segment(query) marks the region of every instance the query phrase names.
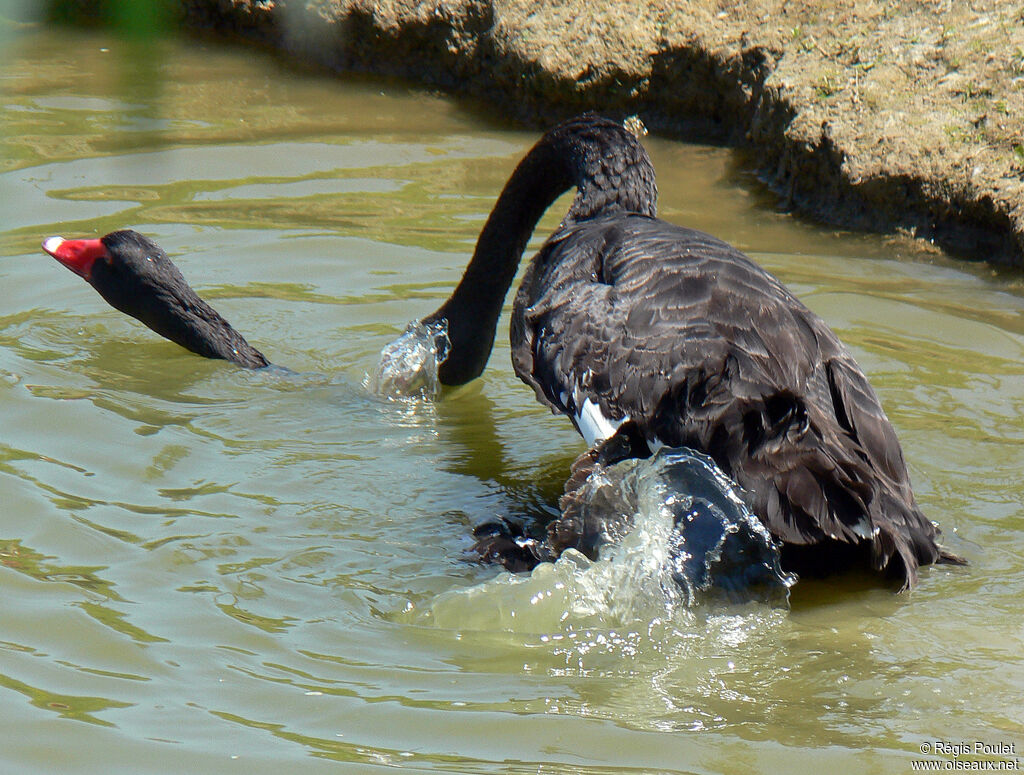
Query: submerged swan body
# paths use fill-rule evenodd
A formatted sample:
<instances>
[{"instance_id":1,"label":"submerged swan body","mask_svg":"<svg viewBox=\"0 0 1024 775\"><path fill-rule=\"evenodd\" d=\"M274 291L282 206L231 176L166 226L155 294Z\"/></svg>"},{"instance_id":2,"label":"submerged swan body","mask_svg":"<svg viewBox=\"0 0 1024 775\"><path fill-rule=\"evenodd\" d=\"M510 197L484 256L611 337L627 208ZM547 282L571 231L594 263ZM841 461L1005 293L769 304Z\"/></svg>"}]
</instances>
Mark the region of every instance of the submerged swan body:
<instances>
[{"instance_id":1,"label":"submerged swan body","mask_svg":"<svg viewBox=\"0 0 1024 775\"><path fill-rule=\"evenodd\" d=\"M647 457L662 447L686 447L705 453L742 488L744 501L781 545L786 570L826 573L856 564L900 578L904 589L914 586L919 565L963 561L939 547L936 528L917 507L897 436L861 369L832 330L773 277L733 247L709 235L656 219L656 174L638 139L613 122L588 114L562 123L545 134L522 160L502 192L482 232L473 257L452 296L422 324L446 326L451 348L438 370L442 384L460 385L481 374L492 348L498 316L526 243L542 213L563 192L574 187L577 194L565 218L531 261L514 301L511 324L512 361L516 374L535 391L539 402L569 417L591 448L578 461L562 502L563 516L550 525L540 551L499 533L481 537L480 552L520 568L568 548L580 548L584 536L571 506L580 484L592 467L631 457Z\"/></svg>"}]
</instances>

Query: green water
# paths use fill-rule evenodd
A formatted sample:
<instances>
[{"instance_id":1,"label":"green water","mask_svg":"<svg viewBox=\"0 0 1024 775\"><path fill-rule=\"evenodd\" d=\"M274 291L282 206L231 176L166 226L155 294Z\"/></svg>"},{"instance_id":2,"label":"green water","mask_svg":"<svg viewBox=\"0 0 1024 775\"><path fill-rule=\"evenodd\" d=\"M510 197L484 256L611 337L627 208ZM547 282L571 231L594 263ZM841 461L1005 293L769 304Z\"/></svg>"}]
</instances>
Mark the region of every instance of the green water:
<instances>
[{"instance_id":1,"label":"green water","mask_svg":"<svg viewBox=\"0 0 1024 775\"><path fill-rule=\"evenodd\" d=\"M971 567L926 569L914 594L901 597L858 580L798 584L790 612L752 608L669 613L612 605L616 597L572 587L572 569L548 567L522 580L464 561L472 525L494 516L550 513L580 442L566 420L549 415L512 373L504 334L482 379L433 405L375 400L362 386L382 347L412 319L434 310L458 277L497 191L537 134L493 123L486 112L391 82L335 79L290 71L255 52L184 43L134 47L109 37L30 28L6 35L0 73L0 771L35 773L240 773L408 771L470 773L775 772L909 772L925 743L978 741L1024 748L1024 300L1022 279L875 237L834 233L778 213L731 151L646 139L659 175L662 217L725 237L779 275L846 339L876 386L901 436L920 501ZM273 360L296 373L252 372L185 353L108 307L90 288L38 250L46 235L91 236L130 225L166 248L196 288ZM552 210L537 233L549 231L561 214Z\"/></svg>"}]
</instances>

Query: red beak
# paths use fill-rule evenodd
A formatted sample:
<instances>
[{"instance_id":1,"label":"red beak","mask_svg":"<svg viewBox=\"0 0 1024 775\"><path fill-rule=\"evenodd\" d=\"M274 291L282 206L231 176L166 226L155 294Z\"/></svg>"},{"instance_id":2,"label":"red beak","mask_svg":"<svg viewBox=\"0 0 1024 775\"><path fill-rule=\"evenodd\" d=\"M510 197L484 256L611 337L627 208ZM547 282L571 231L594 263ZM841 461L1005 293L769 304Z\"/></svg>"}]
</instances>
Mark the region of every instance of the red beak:
<instances>
[{"instance_id":1,"label":"red beak","mask_svg":"<svg viewBox=\"0 0 1024 775\"><path fill-rule=\"evenodd\" d=\"M108 255L101 239L66 240L58 236L54 236L46 239L42 244L43 250L75 273L88 280L94 263L98 258Z\"/></svg>"}]
</instances>

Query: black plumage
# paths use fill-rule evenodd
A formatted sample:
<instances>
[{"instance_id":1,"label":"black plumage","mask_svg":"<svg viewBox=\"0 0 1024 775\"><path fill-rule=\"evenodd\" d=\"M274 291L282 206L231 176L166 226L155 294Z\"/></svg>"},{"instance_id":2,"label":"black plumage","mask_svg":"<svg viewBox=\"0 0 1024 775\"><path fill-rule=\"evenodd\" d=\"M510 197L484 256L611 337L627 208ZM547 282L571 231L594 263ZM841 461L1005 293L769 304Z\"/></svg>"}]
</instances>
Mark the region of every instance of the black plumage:
<instances>
[{"instance_id":1,"label":"black plumage","mask_svg":"<svg viewBox=\"0 0 1024 775\"><path fill-rule=\"evenodd\" d=\"M594 417L599 425L591 462L613 442L619 456L645 456L660 445L686 446L706 453L743 488L745 500L783 547L783 558L793 570L834 569L852 559L901 577L905 589L915 585L918 566L939 561L963 562L937 545L937 530L916 505L900 445L873 389L847 349L827 325L774 278L733 247L709 235L657 220L654 169L638 140L616 123L590 115L566 121L546 134L520 163L494 208L463 279L445 304L426 321L447 320L453 347L439 374L445 384L460 384L480 374L491 348L498 313L525 245L540 215L561 192L575 185L578 192L567 216L529 264L514 302L510 333L514 371L551 410L568 415L585 435L594 435ZM565 516L549 527L547 551L559 552L580 538ZM508 563L522 567L524 551L510 551ZM496 539L479 545L484 554L496 555Z\"/></svg>"}]
</instances>

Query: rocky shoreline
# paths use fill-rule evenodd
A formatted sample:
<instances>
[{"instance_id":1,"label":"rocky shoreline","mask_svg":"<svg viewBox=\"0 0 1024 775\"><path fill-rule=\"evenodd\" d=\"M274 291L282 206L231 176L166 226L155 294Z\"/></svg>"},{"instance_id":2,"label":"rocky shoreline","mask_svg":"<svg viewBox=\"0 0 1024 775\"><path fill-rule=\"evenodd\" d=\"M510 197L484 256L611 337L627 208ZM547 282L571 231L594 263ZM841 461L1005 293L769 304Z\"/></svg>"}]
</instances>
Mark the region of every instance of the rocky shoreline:
<instances>
[{"instance_id":1,"label":"rocky shoreline","mask_svg":"<svg viewBox=\"0 0 1024 775\"><path fill-rule=\"evenodd\" d=\"M961 257L1024 266L1024 6L999 0L975 0L969 4L942 0L845 0L829 3L800 0L709 0L621 3L610 0L539 2L528 0L301 0L168 0L189 29L256 41L291 56L337 70L396 75L483 99L511 117L538 125L589 108L611 115L638 114L649 128L680 138L727 143L747 148L762 178L781 195L783 204L829 223L873 231L905 233L933 243ZM58 7L88 18L98 14L96 0L64 0Z\"/></svg>"}]
</instances>

